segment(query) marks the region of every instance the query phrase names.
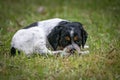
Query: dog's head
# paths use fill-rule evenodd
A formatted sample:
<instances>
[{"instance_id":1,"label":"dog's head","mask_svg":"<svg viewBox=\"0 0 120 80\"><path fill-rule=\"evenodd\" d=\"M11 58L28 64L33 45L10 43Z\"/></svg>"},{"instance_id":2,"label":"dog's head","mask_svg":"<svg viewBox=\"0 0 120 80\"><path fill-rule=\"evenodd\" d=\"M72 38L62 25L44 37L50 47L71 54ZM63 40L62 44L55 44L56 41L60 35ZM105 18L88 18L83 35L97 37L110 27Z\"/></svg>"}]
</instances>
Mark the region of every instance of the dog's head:
<instances>
[{"instance_id":1,"label":"dog's head","mask_svg":"<svg viewBox=\"0 0 120 80\"><path fill-rule=\"evenodd\" d=\"M65 48L69 50L69 52L71 52L78 51L78 53L81 47L83 47L83 49L87 39L87 33L84 29L81 23L77 22L70 22L64 21L62 22L52 30L50 34L48 36L48 40L51 45L52 46L54 50L59 50L57 49L61 50L65 49Z\"/></svg>"}]
</instances>

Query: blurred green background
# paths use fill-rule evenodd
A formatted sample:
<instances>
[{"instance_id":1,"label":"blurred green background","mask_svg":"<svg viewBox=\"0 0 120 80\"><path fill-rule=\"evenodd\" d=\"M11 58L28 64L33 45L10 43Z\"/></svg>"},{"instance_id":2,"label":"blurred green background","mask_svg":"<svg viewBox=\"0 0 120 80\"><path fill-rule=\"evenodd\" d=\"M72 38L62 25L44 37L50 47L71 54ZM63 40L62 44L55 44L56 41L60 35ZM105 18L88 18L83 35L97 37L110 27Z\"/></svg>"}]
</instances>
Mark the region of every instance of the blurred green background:
<instances>
[{"instance_id":1,"label":"blurred green background","mask_svg":"<svg viewBox=\"0 0 120 80\"><path fill-rule=\"evenodd\" d=\"M0 0L0 79L3 80L42 80L40 79L47 80L119 80L120 78L120 0ZM20 29L34 22L38 21L53 18L57 18L55 17L66 19L72 21L76 21L81 22L84 26L89 35L87 43L90 47L89 49L91 53L87 55L70 57L68 59L64 59L60 57L57 58L53 57L45 58L42 56L38 56L32 57L29 59L25 56L23 55L19 55L14 57L10 57L9 55L10 51L10 45L11 39L15 32Z\"/></svg>"}]
</instances>

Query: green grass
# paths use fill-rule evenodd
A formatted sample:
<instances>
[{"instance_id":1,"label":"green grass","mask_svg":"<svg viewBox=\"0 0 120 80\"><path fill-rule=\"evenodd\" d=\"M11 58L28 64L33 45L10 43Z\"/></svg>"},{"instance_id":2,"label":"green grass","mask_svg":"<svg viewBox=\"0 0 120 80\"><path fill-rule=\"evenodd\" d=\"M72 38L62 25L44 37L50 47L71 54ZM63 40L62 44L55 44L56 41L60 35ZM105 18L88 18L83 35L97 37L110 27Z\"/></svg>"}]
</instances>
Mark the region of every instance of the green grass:
<instances>
[{"instance_id":1,"label":"green grass","mask_svg":"<svg viewBox=\"0 0 120 80\"><path fill-rule=\"evenodd\" d=\"M120 80L120 1L118 0L62 0L29 0L0 0L0 80ZM61 57L55 58L57 57L51 56L47 58L43 56L35 55L28 59L25 55L18 55L14 57L10 57L9 55L10 51L10 45L11 39L15 32L19 29L26 26L31 23L37 21L52 18L57 17L67 19L73 21L77 21L82 22L89 35L87 43L90 47L89 49L90 53L90 54L79 56L72 56L66 59L64 59ZM40 6L44 6L45 10L46 11L40 12L37 11Z\"/></svg>"}]
</instances>

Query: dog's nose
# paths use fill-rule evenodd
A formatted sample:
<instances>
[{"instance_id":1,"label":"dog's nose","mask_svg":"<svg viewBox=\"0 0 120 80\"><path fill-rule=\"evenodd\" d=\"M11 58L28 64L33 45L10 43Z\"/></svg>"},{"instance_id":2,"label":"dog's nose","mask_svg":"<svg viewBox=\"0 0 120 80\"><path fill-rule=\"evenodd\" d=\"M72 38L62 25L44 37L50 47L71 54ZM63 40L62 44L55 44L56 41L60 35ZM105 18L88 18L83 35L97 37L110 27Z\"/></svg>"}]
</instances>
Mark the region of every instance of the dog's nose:
<instances>
[{"instance_id":1,"label":"dog's nose","mask_svg":"<svg viewBox=\"0 0 120 80\"><path fill-rule=\"evenodd\" d=\"M71 53L75 53L76 49L74 48L73 47L70 51Z\"/></svg>"}]
</instances>

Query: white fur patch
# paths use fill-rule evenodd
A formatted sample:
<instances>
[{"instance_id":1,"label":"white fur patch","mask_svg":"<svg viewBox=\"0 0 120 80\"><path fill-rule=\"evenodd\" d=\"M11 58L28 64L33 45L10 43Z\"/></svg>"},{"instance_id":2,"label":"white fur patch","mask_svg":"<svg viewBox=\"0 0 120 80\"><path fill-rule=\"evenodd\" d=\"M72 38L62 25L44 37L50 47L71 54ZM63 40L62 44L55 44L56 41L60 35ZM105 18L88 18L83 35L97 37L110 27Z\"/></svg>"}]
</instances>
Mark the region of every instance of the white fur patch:
<instances>
[{"instance_id":1,"label":"white fur patch","mask_svg":"<svg viewBox=\"0 0 120 80\"><path fill-rule=\"evenodd\" d=\"M38 26L43 29L47 36L51 31L55 26L56 26L62 21L66 21L66 20L58 18L53 18L55 19L50 19L38 22Z\"/></svg>"},{"instance_id":2,"label":"white fur patch","mask_svg":"<svg viewBox=\"0 0 120 80\"><path fill-rule=\"evenodd\" d=\"M26 29L22 29L17 32L13 37L11 45L13 45L11 46L16 48L16 49L24 51L26 54L29 54L37 52L38 53L43 53L48 51L46 47L46 37L44 32L42 28L36 27L31 27L33 28Z\"/></svg>"}]
</instances>

